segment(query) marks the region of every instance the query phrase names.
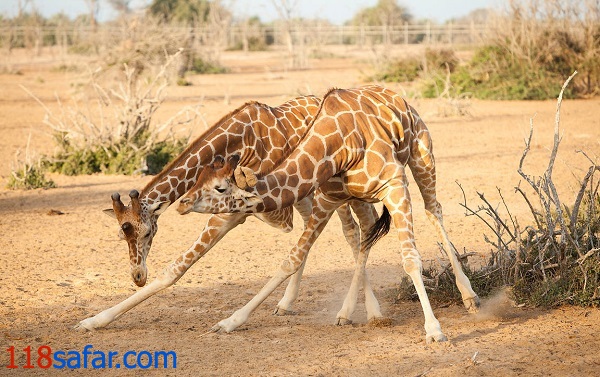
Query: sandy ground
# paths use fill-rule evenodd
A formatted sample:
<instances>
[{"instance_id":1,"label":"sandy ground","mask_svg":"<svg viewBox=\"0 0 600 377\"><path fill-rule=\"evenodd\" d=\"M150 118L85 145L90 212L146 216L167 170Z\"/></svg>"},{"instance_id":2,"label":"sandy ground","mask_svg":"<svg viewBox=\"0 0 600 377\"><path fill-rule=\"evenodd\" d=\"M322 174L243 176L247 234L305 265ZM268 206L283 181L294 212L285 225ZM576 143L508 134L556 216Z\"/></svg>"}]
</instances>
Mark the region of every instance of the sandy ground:
<instances>
[{"instance_id":1,"label":"sandy ground","mask_svg":"<svg viewBox=\"0 0 600 377\"><path fill-rule=\"evenodd\" d=\"M461 306L433 307L449 343L426 345L422 312L418 302L396 302L390 292L404 275L393 231L372 250L368 270L385 316L392 319L391 327L369 327L362 303L353 317L354 325L340 327L332 325L351 279L353 265L350 250L343 238L338 218L333 219L309 256L295 316L279 317L270 314L284 291L280 286L237 332L229 334L207 334L209 328L249 300L269 278L301 233L301 222L296 218L294 232L285 235L253 218L231 232L174 286L145 301L103 330L83 333L71 329L80 321L123 300L137 290L130 278L126 244L117 238L117 223L100 211L110 206L110 193L141 189L150 177L101 176L53 177L59 187L51 190L7 191L4 187L16 149L23 149L31 133L31 149L38 153L52 153L52 141L42 123L43 111L18 85L24 85L55 110L54 93L67 100L84 77L79 73L61 73L51 69L61 62L27 59L14 65L22 74L0 74L0 177L0 256L0 375L51 373L36 366L38 346L49 345L53 351L83 350L85 344L103 352L174 350L177 355L177 369L149 369L150 373L192 376L445 376L518 375L537 376L598 375L600 368L599 346L600 310L567 307L553 310L514 308L500 298L486 301L480 315L469 315ZM529 174L541 174L547 165L555 112L555 101L509 102L471 101L471 116L443 118L436 114L439 101L414 99L410 102L421 112L433 135L439 175L438 191L450 237L459 249L479 253L472 263L482 262L489 252L481 222L464 215L461 190L454 181L463 185L469 205L477 206L477 190L494 202L499 202L498 187L523 225L529 221L524 203L512 188L520 182L516 170L529 129L529 119L535 115L533 147L524 167ZM313 61L311 70L286 71L276 53L226 54L223 61L234 70L228 75L190 77L192 87L171 87L160 116L165 117L185 105L201 102L208 125L251 98L275 106L298 94L311 93L322 95L330 86L347 87L361 85L369 71L368 59L342 52L331 58ZM561 124L563 137L554 179L567 203L571 202L577 181L589 164L576 150L583 149L593 156L600 154L600 99L564 101ZM196 213L183 217L170 208L159 220L159 228L149 259L149 281L191 244L208 218ZM412 184L417 242L424 260L433 260L439 256L433 228L424 217L419 195ZM16 365L25 366L25 347L32 346L34 369L8 369L10 346L15 346ZM121 376L123 369L113 369L106 372ZM49 216L51 209L62 211L63 215ZM388 85L391 89L403 91L399 85Z\"/></svg>"}]
</instances>

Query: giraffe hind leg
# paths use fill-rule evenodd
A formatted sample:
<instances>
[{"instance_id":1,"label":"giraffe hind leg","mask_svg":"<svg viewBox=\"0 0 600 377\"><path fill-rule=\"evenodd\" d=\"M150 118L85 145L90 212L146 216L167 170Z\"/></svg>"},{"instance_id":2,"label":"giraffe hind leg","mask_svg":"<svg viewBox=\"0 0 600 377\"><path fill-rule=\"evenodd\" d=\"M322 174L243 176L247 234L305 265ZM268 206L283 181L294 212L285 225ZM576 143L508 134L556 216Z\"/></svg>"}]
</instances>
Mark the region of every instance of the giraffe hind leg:
<instances>
[{"instance_id":1,"label":"giraffe hind leg","mask_svg":"<svg viewBox=\"0 0 600 377\"><path fill-rule=\"evenodd\" d=\"M365 295L365 305L367 313L367 319L370 321L382 318L380 306L371 287L365 267L369 252L371 247L365 247L360 241L361 235L357 233L356 224L351 216L350 210L347 205L339 207L337 212L343 224L353 223L352 233L353 237L345 233L348 242L355 252L355 269L349 290L346 296L341 309L336 316L336 325L345 325L353 323L350 318L354 311L358 300L358 294L361 284ZM350 203L360 221L361 234L367 229L371 229L377 218L377 214L372 204L366 203L355 200Z\"/></svg>"},{"instance_id":2,"label":"giraffe hind leg","mask_svg":"<svg viewBox=\"0 0 600 377\"><path fill-rule=\"evenodd\" d=\"M442 207L436 197L436 178L435 161L432 150L432 143L430 135L423 122L419 120L416 125L417 132L408 164L421 193L424 201L426 214L429 220L435 227L438 238L444 247L451 264L456 280L456 284L461 294L462 299L465 306L468 311L474 313L478 311L480 306L480 300L478 296L474 291L468 278L465 274L457 257L456 251L448 236L443 224Z\"/></svg>"},{"instance_id":3,"label":"giraffe hind leg","mask_svg":"<svg viewBox=\"0 0 600 377\"><path fill-rule=\"evenodd\" d=\"M456 284L461 294L462 300L465 307L470 313L478 313L481 304L479 296L475 293L467 276L466 276L458 259L456 250L449 238L443 224L441 206L438 202L436 202L437 206L433 209L426 209L427 216L431 223L435 226L438 237L440 239L450 261L453 272L454 270Z\"/></svg>"}]
</instances>

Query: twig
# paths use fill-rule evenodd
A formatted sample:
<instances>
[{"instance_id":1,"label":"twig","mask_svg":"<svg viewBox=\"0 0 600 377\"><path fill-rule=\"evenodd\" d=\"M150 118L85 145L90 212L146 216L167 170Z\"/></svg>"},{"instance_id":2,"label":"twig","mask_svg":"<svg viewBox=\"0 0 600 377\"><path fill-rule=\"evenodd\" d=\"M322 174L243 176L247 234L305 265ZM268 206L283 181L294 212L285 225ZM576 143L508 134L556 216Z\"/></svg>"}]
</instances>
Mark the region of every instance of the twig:
<instances>
[{"instance_id":1,"label":"twig","mask_svg":"<svg viewBox=\"0 0 600 377\"><path fill-rule=\"evenodd\" d=\"M456 181L455 182L461 190L463 195L463 203L459 203L466 211L464 216L469 216L473 215L479 218L488 228L492 230L497 237L501 240L506 249L508 249L507 244L503 242L501 235L498 232L487 220L482 217L479 213L481 210L491 213L485 208L480 208L476 211L468 207L466 203L466 195L463 188L461 184ZM497 219L490 215L495 221ZM488 240L488 242L493 243Z\"/></svg>"},{"instance_id":2,"label":"twig","mask_svg":"<svg viewBox=\"0 0 600 377\"><path fill-rule=\"evenodd\" d=\"M488 211L492 213L493 217L497 224L501 226L507 231L511 238L511 240L507 243L509 243L515 240L515 236L510 230L503 220L502 221L498 213L491 205L487 200L484 195L485 194L481 193L477 192L478 195L483 202L487 205ZM509 212L509 216L510 218L510 214ZM500 192L499 188L498 191ZM503 197L502 200L504 201ZM512 216L511 219L512 221Z\"/></svg>"},{"instance_id":3,"label":"twig","mask_svg":"<svg viewBox=\"0 0 600 377\"><path fill-rule=\"evenodd\" d=\"M587 258L588 258L598 251L600 251L600 248L594 248L588 251L588 252L578 259L577 258L577 262L580 264L583 264Z\"/></svg>"},{"instance_id":4,"label":"twig","mask_svg":"<svg viewBox=\"0 0 600 377\"><path fill-rule=\"evenodd\" d=\"M535 210L529 199L525 193L520 187L520 182L519 185L515 187L515 192L519 192L522 196L526 202L529 207L537 226L537 229L541 229L541 225L538 218L543 216L540 213Z\"/></svg>"}]
</instances>

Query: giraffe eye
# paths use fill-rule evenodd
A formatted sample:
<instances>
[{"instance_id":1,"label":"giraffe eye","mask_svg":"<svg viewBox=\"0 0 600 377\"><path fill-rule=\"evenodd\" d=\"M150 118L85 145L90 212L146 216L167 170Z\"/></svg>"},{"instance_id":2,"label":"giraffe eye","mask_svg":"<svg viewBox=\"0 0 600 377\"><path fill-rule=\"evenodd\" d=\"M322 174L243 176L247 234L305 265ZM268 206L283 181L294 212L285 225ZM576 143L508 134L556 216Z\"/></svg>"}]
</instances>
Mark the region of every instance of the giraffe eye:
<instances>
[{"instance_id":1,"label":"giraffe eye","mask_svg":"<svg viewBox=\"0 0 600 377\"><path fill-rule=\"evenodd\" d=\"M225 193L226 189L226 188L219 187L215 187L215 189L217 192L223 194L221 193Z\"/></svg>"},{"instance_id":2,"label":"giraffe eye","mask_svg":"<svg viewBox=\"0 0 600 377\"><path fill-rule=\"evenodd\" d=\"M133 226L131 223L127 222L121 226L121 230L124 234L125 235L129 235L134 231Z\"/></svg>"}]
</instances>

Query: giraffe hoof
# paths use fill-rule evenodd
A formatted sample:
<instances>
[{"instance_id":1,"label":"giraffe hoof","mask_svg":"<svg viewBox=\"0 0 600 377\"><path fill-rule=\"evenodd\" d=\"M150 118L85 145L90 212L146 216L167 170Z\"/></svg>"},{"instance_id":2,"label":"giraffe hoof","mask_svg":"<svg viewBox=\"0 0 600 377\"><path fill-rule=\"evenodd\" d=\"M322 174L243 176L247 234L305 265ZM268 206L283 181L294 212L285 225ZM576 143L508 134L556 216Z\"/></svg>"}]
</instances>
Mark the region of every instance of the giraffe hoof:
<instances>
[{"instance_id":1,"label":"giraffe hoof","mask_svg":"<svg viewBox=\"0 0 600 377\"><path fill-rule=\"evenodd\" d=\"M72 328L79 332L83 332L92 331L96 329L96 328L93 323L93 317L82 320Z\"/></svg>"},{"instance_id":2,"label":"giraffe hoof","mask_svg":"<svg viewBox=\"0 0 600 377\"><path fill-rule=\"evenodd\" d=\"M433 343L434 342L438 343L442 342L446 342L448 340L446 336L442 333L438 333L438 334L427 335L426 338L426 343L429 344Z\"/></svg>"},{"instance_id":3,"label":"giraffe hoof","mask_svg":"<svg viewBox=\"0 0 600 377\"><path fill-rule=\"evenodd\" d=\"M463 303L468 312L473 314L479 312L479 311L481 304L480 299L477 295L471 298L463 299Z\"/></svg>"},{"instance_id":4,"label":"giraffe hoof","mask_svg":"<svg viewBox=\"0 0 600 377\"><path fill-rule=\"evenodd\" d=\"M353 323L352 320L344 318L337 318L336 321L335 325L339 326L343 326L350 325Z\"/></svg>"},{"instance_id":5,"label":"giraffe hoof","mask_svg":"<svg viewBox=\"0 0 600 377\"><path fill-rule=\"evenodd\" d=\"M273 315L280 316L294 316L298 314L298 312L296 311L288 310L277 307L276 307L273 313Z\"/></svg>"},{"instance_id":6,"label":"giraffe hoof","mask_svg":"<svg viewBox=\"0 0 600 377\"><path fill-rule=\"evenodd\" d=\"M92 330L94 329L89 329L85 327L80 323L74 326L73 325L73 329L78 332L83 332L81 333L87 332Z\"/></svg>"}]
</instances>

